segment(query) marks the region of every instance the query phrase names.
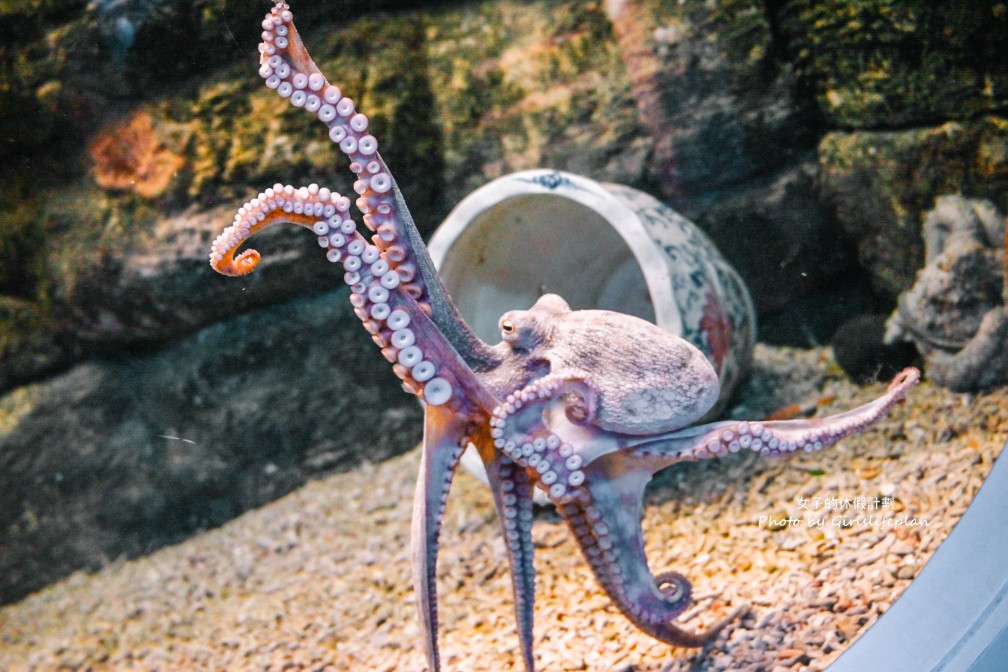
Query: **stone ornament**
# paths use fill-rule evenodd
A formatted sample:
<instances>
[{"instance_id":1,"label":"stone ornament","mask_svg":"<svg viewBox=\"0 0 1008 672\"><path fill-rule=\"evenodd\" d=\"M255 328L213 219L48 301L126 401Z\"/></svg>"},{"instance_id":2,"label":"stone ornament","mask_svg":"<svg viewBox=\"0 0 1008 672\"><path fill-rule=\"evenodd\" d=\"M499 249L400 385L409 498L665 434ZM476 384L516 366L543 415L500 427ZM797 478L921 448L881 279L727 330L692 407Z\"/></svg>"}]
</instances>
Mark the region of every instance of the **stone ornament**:
<instances>
[{"instance_id":1,"label":"stone ornament","mask_svg":"<svg viewBox=\"0 0 1008 672\"><path fill-rule=\"evenodd\" d=\"M1008 383L1008 234L1005 218L990 201L965 198L960 195L948 195L937 198L935 208L926 215L923 227L926 250L925 266L918 272L914 286L899 297L897 308L887 322L885 339L889 344L902 340L913 342L925 359L927 375L936 382L957 391L975 391Z\"/></svg>"}]
</instances>

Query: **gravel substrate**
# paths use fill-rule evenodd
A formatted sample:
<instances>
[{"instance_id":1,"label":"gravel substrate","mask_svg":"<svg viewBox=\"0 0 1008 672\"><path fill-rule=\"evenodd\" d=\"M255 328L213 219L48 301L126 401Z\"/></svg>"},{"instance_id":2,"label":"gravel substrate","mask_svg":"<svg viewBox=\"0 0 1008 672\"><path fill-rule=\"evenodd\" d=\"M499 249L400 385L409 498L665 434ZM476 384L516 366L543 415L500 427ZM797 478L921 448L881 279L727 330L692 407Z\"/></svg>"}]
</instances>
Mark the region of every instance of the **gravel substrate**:
<instances>
[{"instance_id":1,"label":"gravel substrate","mask_svg":"<svg viewBox=\"0 0 1008 672\"><path fill-rule=\"evenodd\" d=\"M822 670L897 598L962 515L1008 437L1008 389L975 396L952 393L924 382L880 425L823 453L775 460L746 455L674 467L661 474L649 487L644 520L652 570L677 569L693 580L697 605L680 619L687 628L701 629L743 604L751 605L706 651L670 648L633 629L600 591L561 520L549 510L539 511L533 533L537 551L536 659L538 669L607 671ZM410 583L409 530L417 451L315 482L274 503L188 541L137 560L115 562L93 576L79 573L0 611L0 670L328 670L419 671L425 668ZM439 566L442 653L445 671L520 670L507 564L489 492L467 475L459 475L449 501ZM844 380L826 352L759 348L755 375L733 415L753 417L793 401L819 406L818 414L837 412L881 394L883 382L859 390ZM866 522L840 528L832 523L838 515ZM862 499L872 507L876 497L892 507L856 510ZM916 520L916 525L888 526L885 520ZM849 501L852 508L841 511L825 506ZM807 520L824 519L822 530Z\"/></svg>"}]
</instances>

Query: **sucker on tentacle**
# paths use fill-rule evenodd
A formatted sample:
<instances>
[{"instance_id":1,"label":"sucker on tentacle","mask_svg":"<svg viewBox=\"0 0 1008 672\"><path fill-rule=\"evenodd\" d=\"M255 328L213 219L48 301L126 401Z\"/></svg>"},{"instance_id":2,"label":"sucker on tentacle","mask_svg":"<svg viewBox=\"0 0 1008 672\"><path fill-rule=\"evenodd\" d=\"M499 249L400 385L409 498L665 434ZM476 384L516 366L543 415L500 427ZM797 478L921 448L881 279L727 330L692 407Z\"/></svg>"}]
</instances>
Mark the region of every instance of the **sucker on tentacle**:
<instances>
[{"instance_id":1,"label":"sucker on tentacle","mask_svg":"<svg viewBox=\"0 0 1008 672\"><path fill-rule=\"evenodd\" d=\"M494 498L508 555L511 572L515 611L522 657L527 670L534 668L532 651L533 637L533 618L535 575L533 564L533 546L531 532L533 517L532 481L528 473L507 458L493 453L486 463L488 478Z\"/></svg>"},{"instance_id":2,"label":"sucker on tentacle","mask_svg":"<svg viewBox=\"0 0 1008 672\"><path fill-rule=\"evenodd\" d=\"M240 208L233 223L212 244L210 262L214 269L225 275L238 276L251 272L259 264L260 256L256 250L247 250L235 256L236 250L252 235L271 225L284 222L297 224L310 229L318 236L319 245L327 250L327 258L334 263L342 263L345 269L344 280L351 288L350 299L356 313L406 388L433 406L443 405L454 396L456 387L465 387L470 395L485 396L485 390L473 388L471 372L458 379L455 375L439 376L438 372L458 366L448 343L428 343L425 351L416 341L416 329L430 329L425 305L408 300L414 294L402 282L397 268L387 260L387 254L365 240L348 214L351 202L346 197L314 184L296 189L289 185L276 184Z\"/></svg>"},{"instance_id":3,"label":"sucker on tentacle","mask_svg":"<svg viewBox=\"0 0 1008 672\"><path fill-rule=\"evenodd\" d=\"M383 254L383 260L398 272L405 289L434 321L456 351L473 367L493 364L493 355L463 322L436 272L395 181L380 155L376 138L368 133L369 119L357 110L354 101L343 94L339 87L328 82L309 55L293 22L293 17L287 3L275 0L274 9L263 19L259 74L267 86L294 106L303 108L327 126L329 137L350 161L350 169L357 177L352 188L357 195L355 204L362 213L364 225L373 232L372 241Z\"/></svg>"},{"instance_id":4,"label":"sucker on tentacle","mask_svg":"<svg viewBox=\"0 0 1008 672\"><path fill-rule=\"evenodd\" d=\"M677 462L708 459L747 449L766 455L819 450L878 421L918 382L919 372L907 368L880 398L851 411L823 419L755 422L731 421L691 427L718 399L718 375L702 353L685 340L638 318L600 310L572 311L562 297L546 294L527 310L511 311L500 318L502 342L491 347L477 338L460 315L435 270L391 173L381 158L367 118L319 71L302 43L287 3L277 0L264 21L259 74L271 90L321 120L355 172L355 201L316 184L300 187L276 184L245 204L211 247L210 264L222 274L236 276L252 272L262 259L256 250L237 251L255 233L278 222L290 222L312 230L330 262L342 264L354 310L406 389L425 401L424 441L414 502L412 533L413 580L426 656L431 672L439 672L436 566L439 533L451 482L463 449L472 442L485 464L510 563L521 654L526 671L533 672L534 565L531 536L533 488L543 489L563 516L599 583L623 614L642 631L670 645L697 647L708 644L735 615L701 633L689 633L673 623L691 601L689 579L673 571L651 574L645 555L641 519L644 488L655 472ZM365 239L348 211L356 204L371 235Z\"/></svg>"}]
</instances>

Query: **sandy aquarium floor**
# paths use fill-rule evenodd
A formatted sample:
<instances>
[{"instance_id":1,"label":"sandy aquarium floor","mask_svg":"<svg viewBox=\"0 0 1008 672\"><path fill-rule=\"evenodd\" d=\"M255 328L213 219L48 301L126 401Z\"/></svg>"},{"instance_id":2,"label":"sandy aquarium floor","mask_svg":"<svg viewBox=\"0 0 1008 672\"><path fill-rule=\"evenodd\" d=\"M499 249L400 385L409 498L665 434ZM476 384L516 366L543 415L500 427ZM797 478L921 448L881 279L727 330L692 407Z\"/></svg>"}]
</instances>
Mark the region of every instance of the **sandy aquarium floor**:
<instances>
[{"instance_id":1,"label":"sandy aquarium floor","mask_svg":"<svg viewBox=\"0 0 1008 672\"><path fill-rule=\"evenodd\" d=\"M611 605L593 579L561 520L548 509L538 512L533 534L537 553L536 662L541 671L823 670L899 596L964 512L1008 436L1008 389L976 396L951 393L925 382L880 425L823 453L775 460L746 455L667 469L649 487L644 522L652 570L677 569L693 580L697 604L680 619L687 628L702 629L743 604L751 606L704 651L670 648L636 631ZM330 670L421 671L425 667L410 584L409 547L410 510L418 453L414 450L400 457L312 483L274 503L188 541L133 561L118 561L94 575L77 574L0 611L0 670ZM465 473L456 478L442 535L439 575L443 669L454 672L520 670L507 566L489 492ZM867 401L884 390L883 382L860 390L845 381L826 351L793 351L759 347L756 373L734 414L756 418L790 402L818 403L821 415ZM834 526L837 515L863 519L865 525ZM906 519L915 524L887 528L885 519ZM872 506L878 497L881 509L856 509L862 500Z\"/></svg>"}]
</instances>

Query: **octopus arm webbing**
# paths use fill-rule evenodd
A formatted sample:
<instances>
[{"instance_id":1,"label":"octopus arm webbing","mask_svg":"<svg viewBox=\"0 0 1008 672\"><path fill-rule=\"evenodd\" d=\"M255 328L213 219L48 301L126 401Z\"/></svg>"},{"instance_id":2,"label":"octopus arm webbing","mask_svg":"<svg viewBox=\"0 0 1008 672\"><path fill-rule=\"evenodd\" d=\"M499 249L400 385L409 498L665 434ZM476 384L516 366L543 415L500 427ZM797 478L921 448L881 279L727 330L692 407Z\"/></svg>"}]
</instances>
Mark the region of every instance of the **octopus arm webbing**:
<instances>
[{"instance_id":1,"label":"octopus arm webbing","mask_svg":"<svg viewBox=\"0 0 1008 672\"><path fill-rule=\"evenodd\" d=\"M621 437L585 426L585 430L563 419L571 405L562 398L576 392L581 400L590 398L590 390L583 380L548 375L511 394L494 411L490 424L495 447L520 466L547 492L573 533L593 573L618 608L643 631L664 642L681 646L703 646L727 621L700 635L680 629L671 621L689 605L690 585L684 577L671 571L653 578L645 556L641 524L643 491L653 472L619 449ZM552 430L564 425L559 434Z\"/></svg>"}]
</instances>

